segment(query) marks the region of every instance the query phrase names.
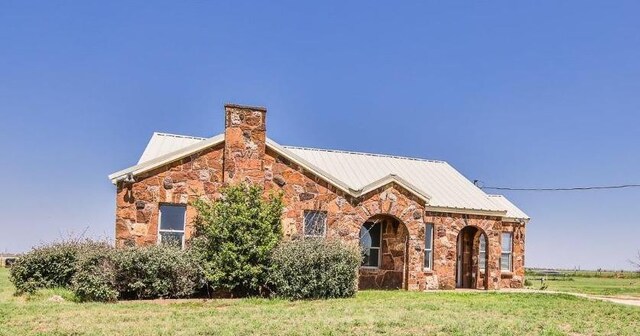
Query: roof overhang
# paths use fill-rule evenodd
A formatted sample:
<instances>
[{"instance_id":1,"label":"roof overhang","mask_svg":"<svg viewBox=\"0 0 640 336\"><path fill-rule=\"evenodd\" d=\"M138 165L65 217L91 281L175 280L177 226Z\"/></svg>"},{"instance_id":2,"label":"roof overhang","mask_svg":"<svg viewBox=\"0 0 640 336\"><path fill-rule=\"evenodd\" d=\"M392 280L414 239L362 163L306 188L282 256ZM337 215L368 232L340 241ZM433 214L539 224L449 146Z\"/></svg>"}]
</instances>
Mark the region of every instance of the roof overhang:
<instances>
[{"instance_id":1,"label":"roof overhang","mask_svg":"<svg viewBox=\"0 0 640 336\"><path fill-rule=\"evenodd\" d=\"M502 220L503 222L516 223L522 224L526 224L528 223L530 219L528 218L521 218L507 217L503 217Z\"/></svg>"},{"instance_id":2,"label":"roof overhang","mask_svg":"<svg viewBox=\"0 0 640 336\"><path fill-rule=\"evenodd\" d=\"M425 211L448 213L452 213L503 217L504 221L521 222L524 220L515 218L511 219L505 217L507 211L435 206L428 205L432 197L426 194L397 174L389 174L359 189L352 188L334 176L285 148L267 137L266 146L271 150L316 176L322 179L346 194L356 198L360 197L374 190L389 184L394 183L410 192L424 202ZM187 157L211 147L224 143L224 133L183 148L111 174L108 177L114 185L123 180L129 175L137 176L180 159ZM528 222L528 218L523 221Z\"/></svg>"},{"instance_id":3,"label":"roof overhang","mask_svg":"<svg viewBox=\"0 0 640 336\"><path fill-rule=\"evenodd\" d=\"M507 211L500 211L486 210L467 208L457 208L449 207L435 206L425 205L425 211L446 213L467 214L471 215L490 216L495 216L502 217L506 215Z\"/></svg>"},{"instance_id":4,"label":"roof overhang","mask_svg":"<svg viewBox=\"0 0 640 336\"><path fill-rule=\"evenodd\" d=\"M134 176L139 175L154 169L183 158L192 155L197 152L201 151L224 142L224 133L207 139L173 152L163 155L153 159L125 169L119 171L109 175L108 177L114 185L115 184L124 179L130 174Z\"/></svg>"},{"instance_id":5,"label":"roof overhang","mask_svg":"<svg viewBox=\"0 0 640 336\"><path fill-rule=\"evenodd\" d=\"M422 192L412 184L396 174L390 174L382 178L369 184L358 190L353 190L355 195L353 196L359 197L368 193L376 189L384 186L391 183L394 183L409 191L416 196L422 200L427 204L432 197Z\"/></svg>"}]
</instances>

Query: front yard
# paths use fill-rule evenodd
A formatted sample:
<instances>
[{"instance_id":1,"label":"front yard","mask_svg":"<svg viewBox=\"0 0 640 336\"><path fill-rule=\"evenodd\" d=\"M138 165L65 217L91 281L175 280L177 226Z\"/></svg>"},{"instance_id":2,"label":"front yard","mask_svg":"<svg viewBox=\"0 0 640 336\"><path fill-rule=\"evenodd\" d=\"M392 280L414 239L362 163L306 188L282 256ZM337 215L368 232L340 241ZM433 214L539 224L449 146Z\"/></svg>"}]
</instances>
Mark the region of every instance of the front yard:
<instances>
[{"instance_id":1,"label":"front yard","mask_svg":"<svg viewBox=\"0 0 640 336\"><path fill-rule=\"evenodd\" d=\"M47 299L56 291L47 290L30 297L12 297L13 288L8 280L8 271L0 268L0 335L46 334L63 335L72 334L107 335L122 334L135 335L270 334L274 335L299 334L322 334L326 335L387 333L392 334L479 335L640 335L640 308L578 298L568 295L480 292L438 292L420 293L397 291L360 291L355 298L296 302L263 299L209 300L168 300L120 302L116 304L52 302Z\"/></svg>"}]
</instances>

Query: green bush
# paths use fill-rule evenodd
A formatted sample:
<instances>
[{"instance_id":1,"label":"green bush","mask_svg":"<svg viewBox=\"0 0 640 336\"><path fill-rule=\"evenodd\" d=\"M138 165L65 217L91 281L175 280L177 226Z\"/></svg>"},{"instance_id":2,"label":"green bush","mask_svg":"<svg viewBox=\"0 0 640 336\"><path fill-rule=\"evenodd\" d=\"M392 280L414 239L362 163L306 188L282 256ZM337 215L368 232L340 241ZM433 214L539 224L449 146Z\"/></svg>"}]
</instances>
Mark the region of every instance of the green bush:
<instances>
[{"instance_id":1,"label":"green bush","mask_svg":"<svg viewBox=\"0 0 640 336\"><path fill-rule=\"evenodd\" d=\"M99 250L92 253L88 253L80 258L77 263L77 269L71 281L71 287L77 300L82 301L91 301L112 302L118 299L119 294L115 287L116 266L114 260L116 250Z\"/></svg>"},{"instance_id":2,"label":"green bush","mask_svg":"<svg viewBox=\"0 0 640 336\"><path fill-rule=\"evenodd\" d=\"M281 239L282 234L280 221L283 207L281 197L272 195L267 198L263 197L263 188L242 184L221 189L222 198L213 202L198 200L193 204L199 212L195 222L195 237L189 243L192 249L201 259L209 285L215 290L229 291L241 295L253 295L262 293L267 286L270 265L269 260L272 251Z\"/></svg>"},{"instance_id":3,"label":"green bush","mask_svg":"<svg viewBox=\"0 0 640 336\"><path fill-rule=\"evenodd\" d=\"M104 250L111 249L107 243L88 240L67 240L37 247L26 253L16 260L11 269L10 274L10 280L15 285L18 294L23 293L31 293L40 288L52 288L56 287L69 288L71 284L71 280L77 269L76 264L79 258L86 253L97 250Z\"/></svg>"},{"instance_id":4,"label":"green bush","mask_svg":"<svg viewBox=\"0 0 640 336\"><path fill-rule=\"evenodd\" d=\"M88 240L78 241L69 240L38 247L20 257L11 269L10 278L17 290L17 294L32 293L41 288L66 288L72 290L78 301L98 301L109 302L122 298L127 299L168 298L189 297L205 284L204 274L197 258L188 251L166 246L158 246L115 249L106 243Z\"/></svg>"},{"instance_id":5,"label":"green bush","mask_svg":"<svg viewBox=\"0 0 640 336\"><path fill-rule=\"evenodd\" d=\"M286 242L281 243L274 251L272 258L271 282L275 287L276 296L291 299L340 298L353 296L357 290L358 271L361 261L361 252L359 248L336 240L306 239Z\"/></svg>"},{"instance_id":6,"label":"green bush","mask_svg":"<svg viewBox=\"0 0 640 336\"><path fill-rule=\"evenodd\" d=\"M149 247L132 247L118 250L113 259L115 274L113 281L115 289L119 294L119 298L132 299L174 298L189 297L204 285L204 274L198 260L188 251L169 246L151 246ZM111 275L107 273L103 278L106 282L111 281Z\"/></svg>"}]
</instances>

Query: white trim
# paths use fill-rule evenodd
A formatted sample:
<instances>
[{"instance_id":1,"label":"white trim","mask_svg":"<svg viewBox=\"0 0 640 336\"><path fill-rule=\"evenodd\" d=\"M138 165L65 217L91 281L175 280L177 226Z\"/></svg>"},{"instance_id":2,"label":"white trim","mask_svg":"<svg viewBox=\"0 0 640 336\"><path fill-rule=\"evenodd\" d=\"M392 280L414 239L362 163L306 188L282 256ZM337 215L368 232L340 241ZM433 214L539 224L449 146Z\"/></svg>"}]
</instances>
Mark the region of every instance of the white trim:
<instances>
[{"instance_id":1,"label":"white trim","mask_svg":"<svg viewBox=\"0 0 640 336\"><path fill-rule=\"evenodd\" d=\"M181 249L184 249L185 245L186 218L187 206L186 204L176 203L160 203L158 207L158 218L157 243L158 245L162 243L162 239L161 232L174 233L182 233ZM167 206L180 207L184 208L183 219L183 230L161 229L162 213L162 206Z\"/></svg>"},{"instance_id":2,"label":"white trim","mask_svg":"<svg viewBox=\"0 0 640 336\"><path fill-rule=\"evenodd\" d=\"M429 206L430 196L397 174L390 174L359 189L353 189L339 179L270 139L267 137L265 145L276 153L284 157L332 185L346 194L356 198L360 197L371 191L390 183L396 183L425 202L425 211L479 215L485 215L503 217L507 214L508 210L488 210L468 208L460 208L441 206ZM119 171L108 176L112 183L116 184L130 174L134 176L139 175L180 159L187 157L193 154L224 142L224 133L223 133L158 157ZM502 218L506 221L512 221L512 218ZM516 219L513 221L518 221L523 219ZM526 217L525 223L529 220Z\"/></svg>"},{"instance_id":3,"label":"white trim","mask_svg":"<svg viewBox=\"0 0 640 336\"><path fill-rule=\"evenodd\" d=\"M507 231L502 231L500 237L500 244L501 248L500 261L500 269L502 273L509 273L513 272L513 232ZM510 248L508 252L503 251L502 248L502 244L503 238L506 233L510 236ZM509 268L507 269L503 269L502 266L502 255L504 254L508 254L509 256Z\"/></svg>"},{"instance_id":4,"label":"white trim","mask_svg":"<svg viewBox=\"0 0 640 336\"><path fill-rule=\"evenodd\" d=\"M359 190L356 190L357 194L353 196L358 197L390 183L395 183L417 196L427 204L432 197L422 192L416 187L398 175L396 174L390 174L386 176L365 186Z\"/></svg>"},{"instance_id":5,"label":"white trim","mask_svg":"<svg viewBox=\"0 0 640 336\"><path fill-rule=\"evenodd\" d=\"M224 140L224 133L188 146L181 149L158 157L142 163L119 171L109 175L108 177L114 185L115 184L124 179L129 174L138 175L154 169L183 158L192 155L192 154L223 142Z\"/></svg>"},{"instance_id":6,"label":"white trim","mask_svg":"<svg viewBox=\"0 0 640 336\"><path fill-rule=\"evenodd\" d=\"M278 154L285 157L289 160L295 163L300 166L304 169L313 173L317 176L323 179L336 187L346 193L353 196L353 190L348 186L339 180L323 170L295 154L286 149L271 139L267 138L266 141L267 146Z\"/></svg>"},{"instance_id":7,"label":"white trim","mask_svg":"<svg viewBox=\"0 0 640 336\"><path fill-rule=\"evenodd\" d=\"M482 273L484 273L486 269L487 259L487 245L488 239L485 233L483 232L482 231L479 237L478 254L478 270ZM480 261L484 262L484 267L480 267ZM482 245L484 241L484 251L480 248ZM480 257L484 252L484 258L480 258Z\"/></svg>"},{"instance_id":8,"label":"white trim","mask_svg":"<svg viewBox=\"0 0 640 336\"><path fill-rule=\"evenodd\" d=\"M373 248L378 250L378 259L377 266L363 265L360 266L360 268L369 269L380 269L382 258L382 242L383 232L383 228L381 223L385 223L386 226L386 221L381 222L379 221L374 222L368 221L364 221L366 222L362 224L361 228L367 223L371 223L375 226L376 225L380 225L380 231L379 238L378 247L373 247ZM359 246L362 238L363 237L359 237ZM371 250L372 249L370 246L369 250ZM371 231L369 229L367 232Z\"/></svg>"},{"instance_id":9,"label":"white trim","mask_svg":"<svg viewBox=\"0 0 640 336\"><path fill-rule=\"evenodd\" d=\"M460 214L477 215L494 216L501 217L506 214L506 210L495 210L497 211L489 210L485 210L466 208L457 208L449 207L435 206L425 205L425 211L428 212L453 213Z\"/></svg>"},{"instance_id":10,"label":"white trim","mask_svg":"<svg viewBox=\"0 0 640 336\"><path fill-rule=\"evenodd\" d=\"M434 223L425 223L425 231L428 226L431 226L431 230L429 239L430 241L430 247L428 250L426 247L426 239L425 242L425 248L423 252L423 258L425 259L423 262L423 269L425 270L432 271L433 269L433 262L434 238L433 240L434 235L435 227ZM429 259L429 267L425 267L426 259L426 252L429 251L430 258ZM425 240L426 238L426 231L425 233Z\"/></svg>"}]
</instances>

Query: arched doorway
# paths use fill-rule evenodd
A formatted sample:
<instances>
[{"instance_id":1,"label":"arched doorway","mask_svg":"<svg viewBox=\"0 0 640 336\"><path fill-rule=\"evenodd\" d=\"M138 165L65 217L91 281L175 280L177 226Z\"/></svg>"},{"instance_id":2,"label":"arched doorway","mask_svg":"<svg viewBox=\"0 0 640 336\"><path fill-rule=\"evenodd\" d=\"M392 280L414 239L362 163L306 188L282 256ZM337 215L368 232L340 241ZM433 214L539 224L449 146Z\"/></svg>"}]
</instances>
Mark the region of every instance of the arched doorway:
<instances>
[{"instance_id":1,"label":"arched doorway","mask_svg":"<svg viewBox=\"0 0 640 336\"><path fill-rule=\"evenodd\" d=\"M363 252L363 258L360 270L359 283L359 289L407 289L407 261L408 231L405 225L401 221L394 217L389 215L377 215L368 219L360 228L360 246Z\"/></svg>"},{"instance_id":2,"label":"arched doorway","mask_svg":"<svg viewBox=\"0 0 640 336\"><path fill-rule=\"evenodd\" d=\"M488 272L485 270L488 263L488 255L487 250L488 244L488 240L487 236L482 229L472 226L466 226L459 232L457 240L456 267L456 288L469 288L488 289Z\"/></svg>"}]
</instances>

